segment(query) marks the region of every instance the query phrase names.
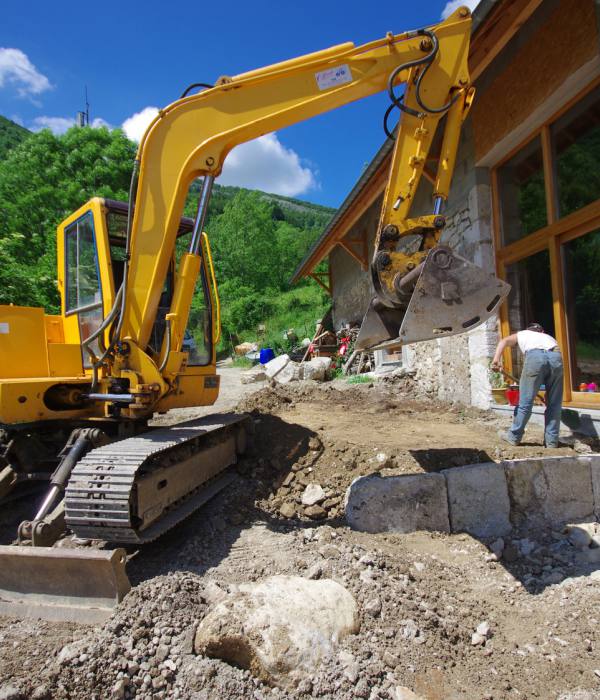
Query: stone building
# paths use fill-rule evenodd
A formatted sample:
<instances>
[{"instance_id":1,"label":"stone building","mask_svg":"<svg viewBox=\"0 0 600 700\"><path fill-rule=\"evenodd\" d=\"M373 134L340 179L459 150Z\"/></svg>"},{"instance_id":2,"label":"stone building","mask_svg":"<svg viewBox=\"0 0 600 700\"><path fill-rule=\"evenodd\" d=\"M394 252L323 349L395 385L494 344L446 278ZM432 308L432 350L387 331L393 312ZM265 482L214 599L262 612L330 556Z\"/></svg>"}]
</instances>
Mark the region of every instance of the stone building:
<instances>
[{"instance_id":1,"label":"stone building","mask_svg":"<svg viewBox=\"0 0 600 700\"><path fill-rule=\"evenodd\" d=\"M448 222L443 238L460 254L511 283L511 295L496 319L466 334L404 347L401 360L416 371L417 380L436 397L488 408L491 396L488 368L499 333L505 335L536 319L557 337L565 358L565 404L588 409L600 408L600 393L587 390L589 385L600 383L600 4L595 0L483 0L474 11L469 65L477 96L463 127L451 193L445 210ZM310 275L331 294L335 327L361 319L372 295L368 271L393 143L386 140L294 275L293 281ZM411 215L431 213L431 181L424 176ZM518 374L520 358L515 352L504 362ZM328 274L316 274L316 265L328 258Z\"/></svg>"}]
</instances>

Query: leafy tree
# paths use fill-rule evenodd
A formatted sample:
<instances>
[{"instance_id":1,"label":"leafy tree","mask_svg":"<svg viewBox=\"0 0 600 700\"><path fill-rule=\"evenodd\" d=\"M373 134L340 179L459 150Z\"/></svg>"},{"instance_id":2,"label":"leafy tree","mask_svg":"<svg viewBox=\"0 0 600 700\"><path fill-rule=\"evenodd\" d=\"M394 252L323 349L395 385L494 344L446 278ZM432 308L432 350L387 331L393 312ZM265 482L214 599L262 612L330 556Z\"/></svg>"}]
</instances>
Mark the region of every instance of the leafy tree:
<instances>
[{"instance_id":1,"label":"leafy tree","mask_svg":"<svg viewBox=\"0 0 600 700\"><path fill-rule=\"evenodd\" d=\"M56 227L66 217L93 196L100 196L126 200L135 148L120 130L73 128L61 136L55 136L48 129L33 135L11 150L0 166L0 241L5 241L6 253L2 260L3 276L13 267L27 280L33 282L34 288L30 293L26 284L16 284L13 297L8 289L3 289L2 296L16 303L43 305L49 312L58 310L58 296L55 285L56 271Z\"/></svg>"}]
</instances>

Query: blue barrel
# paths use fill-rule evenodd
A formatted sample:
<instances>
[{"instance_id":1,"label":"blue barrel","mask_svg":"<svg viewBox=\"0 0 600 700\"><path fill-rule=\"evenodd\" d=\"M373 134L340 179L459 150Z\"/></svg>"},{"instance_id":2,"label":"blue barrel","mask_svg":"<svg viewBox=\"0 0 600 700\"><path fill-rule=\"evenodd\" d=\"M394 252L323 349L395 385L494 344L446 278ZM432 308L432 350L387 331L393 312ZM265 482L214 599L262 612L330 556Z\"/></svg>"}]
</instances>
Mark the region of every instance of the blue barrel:
<instances>
[{"instance_id":1,"label":"blue barrel","mask_svg":"<svg viewBox=\"0 0 600 700\"><path fill-rule=\"evenodd\" d=\"M260 363L264 365L270 361L274 359L275 355L273 348L264 348L260 350Z\"/></svg>"}]
</instances>

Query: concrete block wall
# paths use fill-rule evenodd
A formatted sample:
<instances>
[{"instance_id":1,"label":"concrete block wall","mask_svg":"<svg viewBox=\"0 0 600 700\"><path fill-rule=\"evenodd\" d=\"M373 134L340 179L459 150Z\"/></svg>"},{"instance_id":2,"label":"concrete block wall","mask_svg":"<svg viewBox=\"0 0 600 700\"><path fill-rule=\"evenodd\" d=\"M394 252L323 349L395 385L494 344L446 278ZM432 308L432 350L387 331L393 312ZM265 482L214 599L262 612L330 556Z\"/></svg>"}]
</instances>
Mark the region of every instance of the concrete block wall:
<instances>
[{"instance_id":1,"label":"concrete block wall","mask_svg":"<svg viewBox=\"0 0 600 700\"><path fill-rule=\"evenodd\" d=\"M558 528L568 523L600 520L600 454L582 456L528 459L471 465L444 470L440 473L428 473L383 477L378 474L357 478L346 492L345 511L348 524L354 529L371 532L394 531L404 533L420 530L431 530L447 532L466 532L478 538L487 539L507 535L515 528Z\"/></svg>"}]
</instances>

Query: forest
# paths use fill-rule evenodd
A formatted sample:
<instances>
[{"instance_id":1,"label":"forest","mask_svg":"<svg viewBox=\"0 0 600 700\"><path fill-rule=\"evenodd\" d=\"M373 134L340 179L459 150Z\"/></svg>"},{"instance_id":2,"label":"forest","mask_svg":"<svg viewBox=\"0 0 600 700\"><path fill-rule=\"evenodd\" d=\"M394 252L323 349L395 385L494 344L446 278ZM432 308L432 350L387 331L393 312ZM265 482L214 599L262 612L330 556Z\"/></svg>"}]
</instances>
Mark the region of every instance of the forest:
<instances>
[{"instance_id":1,"label":"forest","mask_svg":"<svg viewBox=\"0 0 600 700\"><path fill-rule=\"evenodd\" d=\"M46 130L34 134L3 118L0 127L0 302L44 307L48 313L56 313L60 307L56 283L56 226L91 197L97 196L127 201L131 173L136 147L121 130L73 127L63 135L57 136ZM297 265L332 217L334 210L307 202L251 190L215 185L205 228L210 237L222 306L222 350L227 350L235 340L255 340L259 324L265 326L263 344L281 345L284 331L293 327L299 335L309 334L327 306L327 298L316 284L308 281L290 289L288 282ZM191 186L184 214L194 216L199 187L196 182Z\"/></svg>"}]
</instances>

